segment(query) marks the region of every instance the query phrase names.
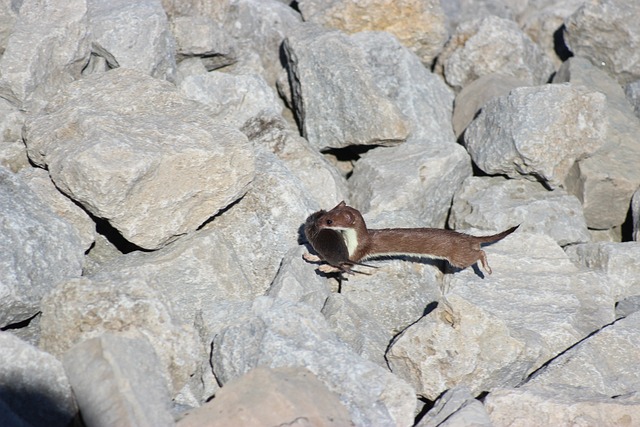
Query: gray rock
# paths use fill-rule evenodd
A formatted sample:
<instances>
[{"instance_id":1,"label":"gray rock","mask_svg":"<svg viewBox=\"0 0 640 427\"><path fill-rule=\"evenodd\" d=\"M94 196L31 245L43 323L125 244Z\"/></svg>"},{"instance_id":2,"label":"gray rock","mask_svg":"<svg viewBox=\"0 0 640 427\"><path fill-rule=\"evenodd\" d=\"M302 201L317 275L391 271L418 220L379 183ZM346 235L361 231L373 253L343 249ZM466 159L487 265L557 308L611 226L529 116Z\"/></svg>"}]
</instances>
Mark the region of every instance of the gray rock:
<instances>
[{"instance_id":1,"label":"gray rock","mask_svg":"<svg viewBox=\"0 0 640 427\"><path fill-rule=\"evenodd\" d=\"M100 336L83 341L75 345L66 352L63 358L64 366L78 403L84 423L89 426L106 427L119 425L152 426L171 426L176 425L169 410L170 396L166 381L157 368L160 362L149 342L142 335L138 338L126 337L111 333L106 333Z\"/></svg>"},{"instance_id":2,"label":"gray rock","mask_svg":"<svg viewBox=\"0 0 640 427\"><path fill-rule=\"evenodd\" d=\"M327 31L310 23L292 32L284 41L284 48L292 91L295 113L303 135L316 149L339 148L355 144L366 145L392 145L405 141L409 131L406 124L396 106L384 96L374 83L374 76L370 71L363 50L347 36L337 31Z\"/></svg>"},{"instance_id":3,"label":"gray rock","mask_svg":"<svg viewBox=\"0 0 640 427\"><path fill-rule=\"evenodd\" d=\"M95 231L96 225L86 212L79 207L57 189L51 180L48 173L44 169L31 167L22 169L19 174L20 177L38 197L39 197L59 216L64 219L77 230L80 238L83 252L87 252L95 240Z\"/></svg>"},{"instance_id":4,"label":"gray rock","mask_svg":"<svg viewBox=\"0 0 640 427\"><path fill-rule=\"evenodd\" d=\"M586 395L595 394L613 397L635 393L640 389L640 372L637 368L640 364L640 354L637 350L640 339L640 313L634 313L605 327L560 355L539 371L527 382L527 386L535 387L540 386L552 387L563 386L574 387L583 391Z\"/></svg>"},{"instance_id":5,"label":"gray rock","mask_svg":"<svg viewBox=\"0 0 640 427\"><path fill-rule=\"evenodd\" d=\"M349 182L352 194L350 199L353 205L362 212L373 216L390 211L409 211L422 221L413 227L441 227L445 224L452 198L467 177L471 176L472 172L469 156L462 147L452 142L448 144L435 144L422 141L406 143L398 147L378 148L364 154L358 161Z\"/></svg>"},{"instance_id":6,"label":"gray rock","mask_svg":"<svg viewBox=\"0 0 640 427\"><path fill-rule=\"evenodd\" d=\"M527 86L526 82L516 77L495 73L482 76L465 86L458 94L455 99L452 121L453 128L456 138L459 138L467 127L486 103L493 98L506 95L513 89L518 87Z\"/></svg>"},{"instance_id":7,"label":"gray rock","mask_svg":"<svg viewBox=\"0 0 640 427\"><path fill-rule=\"evenodd\" d=\"M396 105L404 117L410 129L408 141L425 141L450 144L454 139L451 129L451 115L453 99L453 93L440 76L433 73L421 63L419 58L407 48L402 46L396 38L385 32L363 32L350 36L351 40L358 44L363 51L376 85L384 95Z\"/></svg>"},{"instance_id":8,"label":"gray rock","mask_svg":"<svg viewBox=\"0 0 640 427\"><path fill-rule=\"evenodd\" d=\"M257 367L246 374L227 383L213 399L188 414L177 423L178 427L227 426L244 426L267 427L279 425L304 425L321 427L342 426L352 425L349 414L335 393L330 392L324 384L312 373L307 369L299 367L270 369L263 367Z\"/></svg>"},{"instance_id":9,"label":"gray rock","mask_svg":"<svg viewBox=\"0 0 640 427\"><path fill-rule=\"evenodd\" d=\"M314 373L346 405L354 425L385 426L389 425L408 426L413 424L413 414L416 404L414 393L410 386L382 368L359 357L330 331L322 315L305 304L298 304L261 296L252 305L248 319L233 324L214 337L211 361L216 376L222 384L239 377L251 369L261 365L273 368L302 366Z\"/></svg>"},{"instance_id":10,"label":"gray rock","mask_svg":"<svg viewBox=\"0 0 640 427\"><path fill-rule=\"evenodd\" d=\"M7 426L41 426L64 427L70 425L78 410L73 393L61 362L51 355L21 340L8 332L0 331L0 393L0 422ZM12 411L14 415L14 419L9 418ZM14 424L15 419L20 421Z\"/></svg>"},{"instance_id":11,"label":"gray rock","mask_svg":"<svg viewBox=\"0 0 640 427\"><path fill-rule=\"evenodd\" d=\"M110 68L124 67L137 70L156 78L175 81L176 75L175 42L165 13L159 0L148 0L132 2L121 0L105 2L98 0L87 0L88 22L91 31L92 51L106 60Z\"/></svg>"},{"instance_id":12,"label":"gray rock","mask_svg":"<svg viewBox=\"0 0 640 427\"><path fill-rule=\"evenodd\" d=\"M640 417L640 397L637 392L626 396L616 397L586 394L584 390L577 388L545 387L522 387L514 389L505 389L495 390L484 398L485 407L494 426L527 425L539 425L544 419L544 425L553 426L578 425L633 425Z\"/></svg>"},{"instance_id":13,"label":"gray rock","mask_svg":"<svg viewBox=\"0 0 640 427\"><path fill-rule=\"evenodd\" d=\"M583 159L596 151L605 143L608 124L603 118L606 114L606 97L599 92L569 84L516 88L506 96L495 98L486 103L479 115L469 126L465 133L465 144L474 162L487 174L505 174L511 177L522 177L534 180L541 180L552 189L562 185L575 161Z\"/></svg>"},{"instance_id":14,"label":"gray rock","mask_svg":"<svg viewBox=\"0 0 640 427\"><path fill-rule=\"evenodd\" d=\"M171 20L171 26L176 42L177 55L179 59L192 59L196 58L206 62L208 71L230 65L237 61L234 47L230 40L226 37L226 33L222 30L220 22L215 22L211 17L197 15L199 16L174 16Z\"/></svg>"},{"instance_id":15,"label":"gray rock","mask_svg":"<svg viewBox=\"0 0 640 427\"><path fill-rule=\"evenodd\" d=\"M640 170L637 166L636 159L640 158L640 147L637 143L637 136L640 132L640 120L636 117L619 84L604 72L596 68L587 59L574 57L565 62L554 78L554 82L568 81L576 85L582 85L605 94L607 107L604 113L606 120L598 118L602 122L608 121L604 145L591 156L574 164L564 183L566 189L577 196L582 202L589 227L596 229L606 229L621 225L626 219L631 197L640 185Z\"/></svg>"},{"instance_id":16,"label":"gray rock","mask_svg":"<svg viewBox=\"0 0 640 427\"><path fill-rule=\"evenodd\" d=\"M32 318L40 309L41 299L46 295L61 281L80 276L82 271L83 249L77 230L67 222L54 213L29 187L19 176L0 166L0 254L0 328Z\"/></svg>"},{"instance_id":17,"label":"gray rock","mask_svg":"<svg viewBox=\"0 0 640 427\"><path fill-rule=\"evenodd\" d=\"M454 197L453 204L448 222L449 226L454 229L463 229L504 230L512 226L520 224L519 231L545 234L551 237L561 246L591 241L579 199L560 188L549 191L538 183L522 180L511 180L500 177L469 177Z\"/></svg>"},{"instance_id":18,"label":"gray rock","mask_svg":"<svg viewBox=\"0 0 640 427\"><path fill-rule=\"evenodd\" d=\"M617 319L629 316L634 313L640 312L640 295L635 295L616 302L616 319Z\"/></svg>"},{"instance_id":19,"label":"gray rock","mask_svg":"<svg viewBox=\"0 0 640 427\"><path fill-rule=\"evenodd\" d=\"M13 30L18 17L18 14L21 4L17 2L3 1L0 4L0 55L4 54L7 42Z\"/></svg>"},{"instance_id":20,"label":"gray rock","mask_svg":"<svg viewBox=\"0 0 640 427\"><path fill-rule=\"evenodd\" d=\"M304 185L306 193L321 206L327 207L332 206L338 201L348 199L348 193L346 180L333 165L306 140L295 131L291 130L282 119L266 122L259 119L248 122L242 129L252 143L269 148Z\"/></svg>"},{"instance_id":21,"label":"gray rock","mask_svg":"<svg viewBox=\"0 0 640 427\"><path fill-rule=\"evenodd\" d=\"M311 264L302 259L302 255L307 252L307 248L303 246L299 246L290 250L283 259L277 274L270 286L266 294L274 298L284 299L294 302L305 303L319 311L324 307L330 292L327 278L315 273L314 269L318 266Z\"/></svg>"},{"instance_id":22,"label":"gray rock","mask_svg":"<svg viewBox=\"0 0 640 427\"><path fill-rule=\"evenodd\" d=\"M634 241L640 241L640 189L636 190L631 200L632 229L633 237L632 235Z\"/></svg>"},{"instance_id":23,"label":"gray rock","mask_svg":"<svg viewBox=\"0 0 640 427\"><path fill-rule=\"evenodd\" d=\"M258 149L256 164L256 177L246 195L222 215L217 217L204 228L210 228L225 239L232 248L252 289L264 294L273 280L283 257L292 247L298 246L299 230L308 215L319 208L300 180L288 169L286 165L273 154L265 149Z\"/></svg>"},{"instance_id":24,"label":"gray rock","mask_svg":"<svg viewBox=\"0 0 640 427\"><path fill-rule=\"evenodd\" d=\"M593 63L613 76L622 84L628 83L640 78L640 21L634 17L640 16L640 3L621 0L596 0L585 3L565 20L564 39L568 47L575 55L590 58Z\"/></svg>"},{"instance_id":25,"label":"gray rock","mask_svg":"<svg viewBox=\"0 0 640 427\"><path fill-rule=\"evenodd\" d=\"M437 69L445 78L447 83L458 90L480 77L487 74L498 73L512 76L525 81L531 85L538 85L547 82L554 69L552 62L544 53L518 26L514 21L494 16L489 16L465 22L459 26L447 43L437 61Z\"/></svg>"},{"instance_id":26,"label":"gray rock","mask_svg":"<svg viewBox=\"0 0 640 427\"><path fill-rule=\"evenodd\" d=\"M516 16L522 13L530 2L519 0L450 0L452 1L442 2L442 6L448 18L450 27L454 30L463 22L472 20L480 17L495 16L506 19L515 20Z\"/></svg>"},{"instance_id":27,"label":"gray rock","mask_svg":"<svg viewBox=\"0 0 640 427\"><path fill-rule=\"evenodd\" d=\"M477 400L472 396L467 388L463 386L458 386L446 391L443 395L436 400L433 407L416 425L416 427L463 427L467 426L482 427L494 427L488 415L481 402Z\"/></svg>"},{"instance_id":28,"label":"gray rock","mask_svg":"<svg viewBox=\"0 0 640 427\"><path fill-rule=\"evenodd\" d=\"M447 389L460 384L466 385L474 394L495 387L514 386L557 354L614 319L613 298L605 276L596 272L578 270L554 241L546 236L518 232L485 249L494 273L488 278L481 278L470 268L450 276L446 298L448 305L443 304L403 332L387 352L387 359L393 372L413 384L419 394L433 400Z\"/></svg>"},{"instance_id":29,"label":"gray rock","mask_svg":"<svg viewBox=\"0 0 640 427\"><path fill-rule=\"evenodd\" d=\"M601 242L576 245L566 248L567 255L577 264L604 272L608 277L615 301L631 296L640 294L640 242L630 242L616 243Z\"/></svg>"},{"instance_id":30,"label":"gray rock","mask_svg":"<svg viewBox=\"0 0 640 427\"><path fill-rule=\"evenodd\" d=\"M247 122L257 120L267 121L277 119L282 114L282 106L279 102L274 91L260 75L235 75L216 71L212 71L206 74L185 77L179 85L180 91L188 98L209 106L218 121L236 129L241 129Z\"/></svg>"},{"instance_id":31,"label":"gray rock","mask_svg":"<svg viewBox=\"0 0 640 427\"><path fill-rule=\"evenodd\" d=\"M624 86L625 94L629 103L633 106L635 115L640 118L640 79L630 83Z\"/></svg>"},{"instance_id":32,"label":"gray rock","mask_svg":"<svg viewBox=\"0 0 640 427\"><path fill-rule=\"evenodd\" d=\"M383 31L394 35L405 46L415 53L425 65L429 66L441 50L449 35L447 29L447 19L440 1L432 0L423 1L415 0L406 0L399 2L380 2L376 0L367 0L356 3L337 0L299 0L297 5L305 21L312 22L327 27L338 29L351 34L367 31Z\"/></svg>"},{"instance_id":33,"label":"gray rock","mask_svg":"<svg viewBox=\"0 0 640 427\"><path fill-rule=\"evenodd\" d=\"M210 217L242 196L253 176L253 154L244 136L236 130L214 122L203 105L182 97L171 84L128 69L118 69L85 78L75 83L48 105L46 112L31 118L26 125L26 142L31 160L41 166L46 165L56 186L94 215L106 219L130 242L147 249L159 248L181 235L194 230Z\"/></svg>"},{"instance_id":34,"label":"gray rock","mask_svg":"<svg viewBox=\"0 0 640 427\"><path fill-rule=\"evenodd\" d=\"M29 166L29 162L26 153L26 148L22 139L22 129L25 119L24 111L22 111L5 99L0 98L0 166L4 166L14 172L18 171Z\"/></svg>"},{"instance_id":35,"label":"gray rock","mask_svg":"<svg viewBox=\"0 0 640 427\"><path fill-rule=\"evenodd\" d=\"M192 324L200 308L204 305L222 300L240 300L251 299L263 291L248 280L237 256L237 248L231 245L224 235L209 229L193 233L160 250L149 252L135 252L115 258L101 266L92 276L92 280L116 283L138 280L145 283L155 291L165 303L171 306L174 314L185 324Z\"/></svg>"},{"instance_id":36,"label":"gray rock","mask_svg":"<svg viewBox=\"0 0 640 427\"><path fill-rule=\"evenodd\" d=\"M48 0L44 1L26 0L21 5L17 21L7 42L5 51L0 60L0 97L8 99L17 106L26 110L36 111L52 96L70 82L80 77L80 73L89 60L90 50L90 37L87 24L87 7L86 0Z\"/></svg>"},{"instance_id":37,"label":"gray rock","mask_svg":"<svg viewBox=\"0 0 640 427\"><path fill-rule=\"evenodd\" d=\"M569 55L568 49L564 45L560 39L565 19L573 13L584 3L583 0L564 0L560 1L552 0L533 0L527 2L527 9L517 16L517 21L523 30L543 51L552 61L556 69L561 65L563 60Z\"/></svg>"},{"instance_id":38,"label":"gray rock","mask_svg":"<svg viewBox=\"0 0 640 427\"><path fill-rule=\"evenodd\" d=\"M159 373L164 376L172 391L177 393L195 370L196 361L201 355L202 350L195 331L192 327L179 322L168 307L160 301L160 296L141 280L135 278L122 282L93 281L83 278L62 283L48 295L42 305L41 336L40 347L60 357L78 342L100 336L107 332L117 332L126 337L138 338L142 334L151 344L160 360L156 367Z\"/></svg>"}]
</instances>

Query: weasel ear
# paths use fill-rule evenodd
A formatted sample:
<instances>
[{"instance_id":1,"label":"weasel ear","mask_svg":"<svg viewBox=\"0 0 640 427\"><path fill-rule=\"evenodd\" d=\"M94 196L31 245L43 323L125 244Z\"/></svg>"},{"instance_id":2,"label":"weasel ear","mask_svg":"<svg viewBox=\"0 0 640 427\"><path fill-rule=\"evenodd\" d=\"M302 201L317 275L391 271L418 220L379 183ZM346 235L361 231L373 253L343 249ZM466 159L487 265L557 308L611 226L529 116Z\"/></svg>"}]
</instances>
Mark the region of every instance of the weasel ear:
<instances>
[{"instance_id":1,"label":"weasel ear","mask_svg":"<svg viewBox=\"0 0 640 427\"><path fill-rule=\"evenodd\" d=\"M342 201L333 209L337 208L341 208L346 206L346 204L344 200Z\"/></svg>"}]
</instances>

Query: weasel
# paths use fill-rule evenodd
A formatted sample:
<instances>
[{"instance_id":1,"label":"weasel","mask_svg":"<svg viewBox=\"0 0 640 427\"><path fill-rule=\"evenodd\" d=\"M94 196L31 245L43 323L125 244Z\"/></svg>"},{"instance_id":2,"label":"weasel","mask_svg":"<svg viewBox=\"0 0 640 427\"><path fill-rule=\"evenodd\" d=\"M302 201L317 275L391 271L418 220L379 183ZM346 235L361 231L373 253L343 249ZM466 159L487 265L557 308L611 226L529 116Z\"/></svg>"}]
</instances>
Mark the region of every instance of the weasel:
<instances>
[{"instance_id":1,"label":"weasel","mask_svg":"<svg viewBox=\"0 0 640 427\"><path fill-rule=\"evenodd\" d=\"M481 243L492 243L502 239L515 231L519 225L497 234L486 236L474 236L450 230L427 228L402 228L368 229L362 216L358 210L348 206L343 201L335 207L320 216L317 220L319 229L337 230L342 234L347 250L349 260L358 262L375 257L390 256L409 256L445 259L454 267L464 269L480 261L487 273L491 274L492 270L488 264L486 254L481 248Z\"/></svg>"},{"instance_id":2,"label":"weasel","mask_svg":"<svg viewBox=\"0 0 640 427\"><path fill-rule=\"evenodd\" d=\"M323 209L310 215L307 219L304 226L304 233L308 241L319 256L317 257L308 253L304 254L304 259L311 262L324 261L330 265L320 265L319 270L325 273L331 273L335 272L346 273L363 273L350 268L357 264L369 267L373 267L367 265L354 262L349 259L349 254L344 240L339 232L331 229L319 227L319 221L327 212Z\"/></svg>"}]
</instances>

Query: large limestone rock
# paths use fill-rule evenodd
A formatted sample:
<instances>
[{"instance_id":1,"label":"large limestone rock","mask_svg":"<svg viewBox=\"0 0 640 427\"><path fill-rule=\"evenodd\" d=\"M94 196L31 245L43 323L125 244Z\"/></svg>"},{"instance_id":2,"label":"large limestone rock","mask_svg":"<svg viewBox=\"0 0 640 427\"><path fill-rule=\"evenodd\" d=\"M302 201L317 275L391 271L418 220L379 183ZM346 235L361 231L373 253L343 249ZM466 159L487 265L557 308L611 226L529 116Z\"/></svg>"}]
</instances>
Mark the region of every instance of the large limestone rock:
<instances>
[{"instance_id":1,"label":"large limestone rock","mask_svg":"<svg viewBox=\"0 0 640 427\"><path fill-rule=\"evenodd\" d=\"M86 425L98 427L122 426L127 425L167 427L175 425L170 410L170 395L167 383L157 368L160 362L152 347L144 337L130 338L111 333L106 333L100 336L83 341L71 347L63 357L64 366L82 414L82 419Z\"/></svg>"},{"instance_id":2,"label":"large limestone rock","mask_svg":"<svg viewBox=\"0 0 640 427\"><path fill-rule=\"evenodd\" d=\"M603 69L613 76L622 84L628 83L640 79L640 20L634 18L640 16L640 3L631 1L619 0L593 0L583 3L581 7L565 20L564 38L569 48L575 55L591 59L594 64Z\"/></svg>"},{"instance_id":3,"label":"large limestone rock","mask_svg":"<svg viewBox=\"0 0 640 427\"><path fill-rule=\"evenodd\" d=\"M0 394L0 425L17 427L41 426L64 427L71 425L78 410L75 398L61 362L53 356L21 340L9 332L0 331Z\"/></svg>"},{"instance_id":4,"label":"large limestone rock","mask_svg":"<svg viewBox=\"0 0 640 427\"><path fill-rule=\"evenodd\" d=\"M206 107L182 97L172 85L129 69L117 69L106 73L90 76L71 85L48 105L45 113L31 117L26 126L26 141L30 158L36 164L47 167L56 186L94 215L105 219L129 241L146 249L159 248L183 234L193 231L209 218L244 194L253 176L253 154L244 135L234 129L216 123L207 113Z\"/></svg>"},{"instance_id":5,"label":"large limestone rock","mask_svg":"<svg viewBox=\"0 0 640 427\"><path fill-rule=\"evenodd\" d=\"M605 72L595 67L585 58L574 57L565 62L554 78L554 82L569 82L574 85L582 85L606 95L606 104L605 117L601 117L599 121L608 122L604 145L592 155L574 164L564 182L564 187L581 200L589 227L596 229L607 229L618 226L625 221L632 195L640 186L640 169L637 164L637 160L640 156L640 146L637 142L637 137L640 132L640 120L634 114L633 110L619 84Z\"/></svg>"},{"instance_id":6,"label":"large limestone rock","mask_svg":"<svg viewBox=\"0 0 640 427\"><path fill-rule=\"evenodd\" d=\"M538 85L546 82L554 70L552 62L542 51L518 26L514 21L496 16L488 16L465 22L459 26L446 45L438 60L437 68L443 75L448 83L455 88L460 89L478 78L491 73L498 73L512 76L523 80L532 85Z\"/></svg>"},{"instance_id":7,"label":"large limestone rock","mask_svg":"<svg viewBox=\"0 0 640 427\"><path fill-rule=\"evenodd\" d=\"M39 312L41 299L46 295L61 281L81 276L84 250L77 230L67 222L53 212L29 187L19 176L0 166L0 256L0 327L27 320Z\"/></svg>"},{"instance_id":8,"label":"large limestone rock","mask_svg":"<svg viewBox=\"0 0 640 427\"><path fill-rule=\"evenodd\" d=\"M544 188L541 184L524 180L511 180L500 177L469 177L463 184L462 188L455 195L448 222L449 226L454 229L479 229L504 230L512 226L520 224L520 231L545 234L553 238L559 245L563 246L590 241L590 237L581 204L577 198L560 188L550 191Z\"/></svg>"},{"instance_id":9,"label":"large limestone rock","mask_svg":"<svg viewBox=\"0 0 640 427\"><path fill-rule=\"evenodd\" d=\"M107 332L116 332L125 337L134 338L144 337L149 341L161 362L156 367L174 393L180 390L195 369L195 364L201 353L200 343L192 326L181 323L153 290L144 282L135 278L124 282L93 281L83 278L62 283L48 295L42 306L41 334L40 347L49 352L60 357L78 342L100 336Z\"/></svg>"},{"instance_id":10,"label":"large limestone rock","mask_svg":"<svg viewBox=\"0 0 640 427\"><path fill-rule=\"evenodd\" d=\"M487 102L478 116L465 131L465 144L474 162L487 174L505 174L511 177L522 177L534 180L541 180L552 189L561 186L575 162L591 155L605 143L609 121L603 119L606 115L606 98L602 93L569 84L516 88L507 95L495 98Z\"/></svg>"},{"instance_id":11,"label":"large limestone rock","mask_svg":"<svg viewBox=\"0 0 640 427\"><path fill-rule=\"evenodd\" d=\"M106 2L98 0L87 0L88 18L88 24L91 30L92 52L106 62L106 68L114 68L121 67L135 69L153 77L173 81L176 77L175 42L170 30L169 24L165 13L159 0L147 0L132 2L125 0L117 0ZM88 68L93 68L90 63ZM135 31L130 30L135 27Z\"/></svg>"},{"instance_id":12,"label":"large limestone rock","mask_svg":"<svg viewBox=\"0 0 640 427\"><path fill-rule=\"evenodd\" d=\"M48 99L70 82L80 77L81 72L89 60L90 50L90 39L87 20L87 0L25 0L22 5L14 28L7 42L6 48L0 60L0 96L10 100L17 106L24 109L37 111Z\"/></svg>"},{"instance_id":13,"label":"large limestone rock","mask_svg":"<svg viewBox=\"0 0 640 427\"><path fill-rule=\"evenodd\" d=\"M334 334L328 330L327 324L322 315L305 304L297 304L268 297L257 298L244 314L228 321L228 325L213 337L211 361L216 378L223 384L246 373L253 368L262 365L273 368L302 366L307 368L344 402L355 425L385 426L390 425L407 426L412 425L416 403L414 392L409 385L381 367L358 356Z\"/></svg>"},{"instance_id":14,"label":"large limestone rock","mask_svg":"<svg viewBox=\"0 0 640 427\"><path fill-rule=\"evenodd\" d=\"M300 0L297 4L304 19L324 26L338 29L350 33L357 33L365 31L382 31L392 34L398 38L402 44L413 51L427 67L440 51L448 37L447 21L440 2L432 0L403 0L399 1L385 0L370 0L355 2L339 0Z\"/></svg>"},{"instance_id":15,"label":"large limestone rock","mask_svg":"<svg viewBox=\"0 0 640 427\"><path fill-rule=\"evenodd\" d=\"M346 35L338 31L328 31L312 24L307 24L292 32L285 40L283 46L286 57L296 116L303 135L318 149L345 147L351 145L393 145L404 141L407 137L409 130L397 107L381 93L375 84L373 76L369 69L362 50Z\"/></svg>"}]
</instances>

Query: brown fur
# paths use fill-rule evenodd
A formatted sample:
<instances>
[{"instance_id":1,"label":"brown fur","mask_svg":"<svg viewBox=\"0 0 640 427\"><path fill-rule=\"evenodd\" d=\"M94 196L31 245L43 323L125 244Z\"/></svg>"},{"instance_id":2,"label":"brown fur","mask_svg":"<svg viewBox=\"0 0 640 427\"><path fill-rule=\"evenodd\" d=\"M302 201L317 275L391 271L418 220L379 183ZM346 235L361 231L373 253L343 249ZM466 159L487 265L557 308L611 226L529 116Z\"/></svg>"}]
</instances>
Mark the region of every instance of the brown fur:
<instances>
[{"instance_id":1,"label":"brown fur","mask_svg":"<svg viewBox=\"0 0 640 427\"><path fill-rule=\"evenodd\" d=\"M452 265L459 268L466 268L480 261L485 269L490 275L492 271L487 262L486 254L481 248L481 244L495 242L514 232L519 226L513 227L503 232L488 236L474 236L450 230L427 228L421 228L367 229L365 221L359 211L341 202L338 206L322 215L318 220L319 227L342 232L348 251L349 259L357 262L378 256L399 256L403 255L445 259ZM352 239L356 236L357 244L350 241L350 234Z\"/></svg>"}]
</instances>

